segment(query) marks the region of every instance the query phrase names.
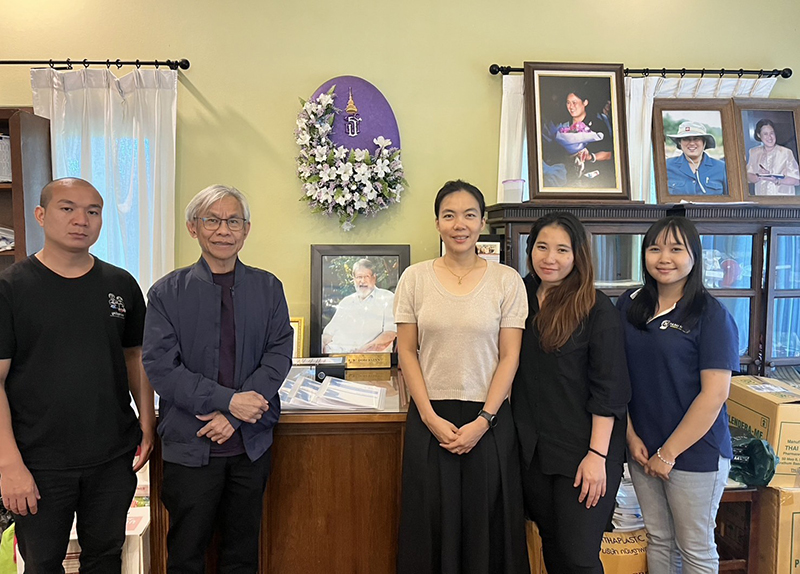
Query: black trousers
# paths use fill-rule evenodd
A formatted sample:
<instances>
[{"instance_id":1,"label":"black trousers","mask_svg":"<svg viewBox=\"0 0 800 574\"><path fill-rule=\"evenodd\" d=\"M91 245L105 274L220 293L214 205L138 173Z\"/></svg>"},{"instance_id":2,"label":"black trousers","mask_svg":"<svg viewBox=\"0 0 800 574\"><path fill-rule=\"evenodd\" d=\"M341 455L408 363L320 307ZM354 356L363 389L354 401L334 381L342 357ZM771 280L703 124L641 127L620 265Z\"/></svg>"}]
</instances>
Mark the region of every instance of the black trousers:
<instances>
[{"instance_id":1,"label":"black trousers","mask_svg":"<svg viewBox=\"0 0 800 574\"><path fill-rule=\"evenodd\" d=\"M63 574L62 563L66 555L73 519L77 512L77 533L81 548L80 569L83 574L120 572L127 514L136 488L136 477L132 469L134 450L105 464L75 470L30 470L41 494L36 515L14 516L19 549L24 560L26 574Z\"/></svg>"},{"instance_id":2,"label":"black trousers","mask_svg":"<svg viewBox=\"0 0 800 574\"><path fill-rule=\"evenodd\" d=\"M205 554L215 530L219 526L221 537L219 560L219 571L223 573L255 573L258 568L258 547L264 494L271 467L271 451L267 452L256 461L250 461L247 455L211 458L208 465L201 467L191 467L165 462L161 498L169 514L169 530L167 538L168 553L167 570L170 574L205 573Z\"/></svg>"},{"instance_id":3,"label":"black trousers","mask_svg":"<svg viewBox=\"0 0 800 574\"><path fill-rule=\"evenodd\" d=\"M573 487L574 478L558 475L547 475L542 472L537 453L524 473L523 486L526 512L537 524L542 540L543 557L548 572L556 574L600 574L604 572L599 556L603 533L613 513L616 495L622 476L622 464L608 461L606 465L606 493L593 508L587 509L584 503L578 502L581 487Z\"/></svg>"}]
</instances>

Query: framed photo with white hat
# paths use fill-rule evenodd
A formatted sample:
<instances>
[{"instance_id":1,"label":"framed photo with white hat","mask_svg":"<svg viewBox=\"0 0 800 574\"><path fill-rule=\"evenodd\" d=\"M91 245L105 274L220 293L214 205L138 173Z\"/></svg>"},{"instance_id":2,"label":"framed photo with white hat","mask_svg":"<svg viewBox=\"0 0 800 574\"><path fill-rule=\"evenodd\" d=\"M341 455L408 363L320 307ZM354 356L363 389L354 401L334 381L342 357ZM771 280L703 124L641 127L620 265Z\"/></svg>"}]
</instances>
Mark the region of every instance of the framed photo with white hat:
<instances>
[{"instance_id":1,"label":"framed photo with white hat","mask_svg":"<svg viewBox=\"0 0 800 574\"><path fill-rule=\"evenodd\" d=\"M677 203L681 202L710 203L743 201L743 195L739 148L734 116L732 99L654 99L653 118L653 146L656 190L659 203Z\"/></svg>"},{"instance_id":2,"label":"framed photo with white hat","mask_svg":"<svg viewBox=\"0 0 800 574\"><path fill-rule=\"evenodd\" d=\"M764 204L797 205L800 201L800 143L797 138L800 133L800 100L759 98L747 99L734 98L736 129L740 137L741 146L739 151L743 182L744 199Z\"/></svg>"}]
</instances>

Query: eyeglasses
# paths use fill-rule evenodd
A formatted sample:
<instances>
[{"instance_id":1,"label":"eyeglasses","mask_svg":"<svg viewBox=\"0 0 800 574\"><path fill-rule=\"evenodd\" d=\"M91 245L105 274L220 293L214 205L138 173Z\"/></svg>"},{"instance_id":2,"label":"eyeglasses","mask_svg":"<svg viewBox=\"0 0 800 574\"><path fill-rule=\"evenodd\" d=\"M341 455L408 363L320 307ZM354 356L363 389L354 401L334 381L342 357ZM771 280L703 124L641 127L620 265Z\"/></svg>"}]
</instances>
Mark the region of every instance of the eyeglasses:
<instances>
[{"instance_id":1,"label":"eyeglasses","mask_svg":"<svg viewBox=\"0 0 800 574\"><path fill-rule=\"evenodd\" d=\"M195 219L200 220L206 230L215 231L220 228L222 222L225 222L229 230L235 232L242 230L247 220L242 218L234 217L225 219L213 217L196 217Z\"/></svg>"}]
</instances>

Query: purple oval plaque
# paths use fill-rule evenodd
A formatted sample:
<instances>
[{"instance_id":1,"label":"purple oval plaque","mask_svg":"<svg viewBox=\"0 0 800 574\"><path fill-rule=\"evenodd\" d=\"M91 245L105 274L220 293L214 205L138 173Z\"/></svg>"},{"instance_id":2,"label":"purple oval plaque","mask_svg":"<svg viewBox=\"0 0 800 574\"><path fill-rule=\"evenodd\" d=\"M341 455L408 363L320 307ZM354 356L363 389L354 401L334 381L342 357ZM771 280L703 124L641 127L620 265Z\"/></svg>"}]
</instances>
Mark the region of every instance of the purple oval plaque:
<instances>
[{"instance_id":1,"label":"purple oval plaque","mask_svg":"<svg viewBox=\"0 0 800 574\"><path fill-rule=\"evenodd\" d=\"M340 76L324 82L313 94L311 100L326 92L335 84L334 105L337 111L332 130L328 136L335 145L351 149L366 149L371 153L377 148L373 140L380 136L391 140L391 147L400 149L399 128L393 112L387 100L376 87L364 79L352 76Z\"/></svg>"}]
</instances>

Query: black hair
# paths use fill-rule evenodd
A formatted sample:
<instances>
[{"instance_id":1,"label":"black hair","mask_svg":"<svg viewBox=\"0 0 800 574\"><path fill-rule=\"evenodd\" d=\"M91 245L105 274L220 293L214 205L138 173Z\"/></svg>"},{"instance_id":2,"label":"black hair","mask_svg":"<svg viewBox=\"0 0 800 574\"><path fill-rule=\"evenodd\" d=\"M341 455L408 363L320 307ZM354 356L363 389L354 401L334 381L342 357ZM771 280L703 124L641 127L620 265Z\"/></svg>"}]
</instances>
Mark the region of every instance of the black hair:
<instances>
[{"instance_id":1,"label":"black hair","mask_svg":"<svg viewBox=\"0 0 800 574\"><path fill-rule=\"evenodd\" d=\"M761 142L760 132L763 127L768 125L772 127L777 136L777 130L772 120L764 118L758 121L755 127L754 132L754 136L753 136L756 141Z\"/></svg>"},{"instance_id":2,"label":"black hair","mask_svg":"<svg viewBox=\"0 0 800 574\"><path fill-rule=\"evenodd\" d=\"M461 180L453 180L445 183L438 192L435 199L434 208L435 214L438 220L441 204L444 198L449 195L460 191L464 191L470 194L475 198L479 205L481 216L483 218L486 212L486 208L485 199L482 193L476 186Z\"/></svg>"},{"instance_id":3,"label":"black hair","mask_svg":"<svg viewBox=\"0 0 800 574\"><path fill-rule=\"evenodd\" d=\"M580 220L571 213L557 211L545 215L534 222L527 243L527 262L532 276L536 277L531 261L531 256L537 240L542 230L550 226L556 226L564 230L569 237L573 255L573 268L560 284L548 291L547 299L534 321L540 335L540 347L546 352L552 352L564 345L588 315L596 302L596 297L589 235Z\"/></svg>"},{"instance_id":4,"label":"black hair","mask_svg":"<svg viewBox=\"0 0 800 574\"><path fill-rule=\"evenodd\" d=\"M693 266L687 277L681 300L682 314L680 318L683 328L690 329L697 323L705 308L707 292L703 284L702 246L699 234L694 224L683 216L668 216L657 221L647 231L643 241L641 259L644 281L644 285L633 301L628 313L628 321L639 329L644 330L649 320L655 315L658 301L658 284L646 269L646 250L653 245L663 234L667 234L683 244L693 257Z\"/></svg>"}]
</instances>

